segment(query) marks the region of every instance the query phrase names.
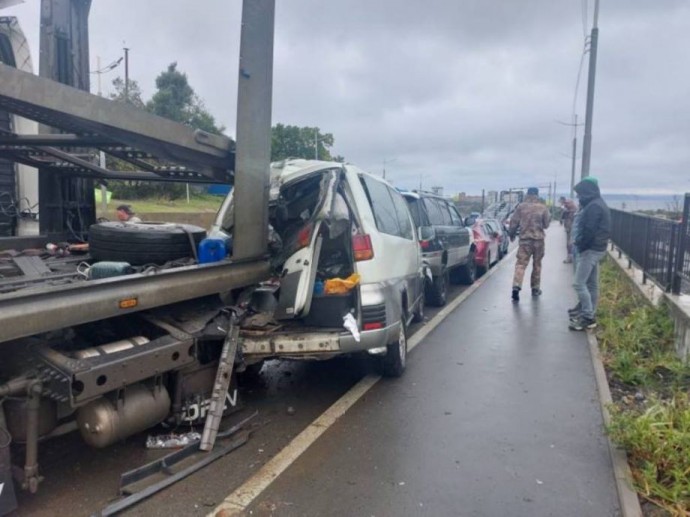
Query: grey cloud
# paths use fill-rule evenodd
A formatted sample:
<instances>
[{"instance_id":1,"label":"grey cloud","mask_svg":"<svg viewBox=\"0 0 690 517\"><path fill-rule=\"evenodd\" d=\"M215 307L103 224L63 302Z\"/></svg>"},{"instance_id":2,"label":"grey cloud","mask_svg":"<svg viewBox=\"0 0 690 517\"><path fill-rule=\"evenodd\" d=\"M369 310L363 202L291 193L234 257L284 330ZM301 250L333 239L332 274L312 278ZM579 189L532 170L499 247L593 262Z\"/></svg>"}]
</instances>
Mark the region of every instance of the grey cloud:
<instances>
[{"instance_id":1,"label":"grey cloud","mask_svg":"<svg viewBox=\"0 0 690 517\"><path fill-rule=\"evenodd\" d=\"M336 136L335 152L374 172L381 171L384 159L394 160L386 168L393 182L404 187L417 187L421 175L426 186L442 184L449 193L554 181L564 186L571 173L569 161L571 130L553 121L569 119L583 39L582 0L471 0L394 1L390 0L294 0L277 2L274 90L274 122L318 126ZM690 190L687 99L690 92L690 55L686 52L690 7L686 0L602 0L592 168L606 190ZM234 133L240 1L209 0L194 3L175 0L95 0L91 16L92 56L100 55L105 63L120 55L123 39L132 49L132 75L150 96L156 75L175 60L216 117ZM38 0L5 10L2 14L19 13L23 27L37 39ZM583 121L586 74L586 60L576 110ZM588 2L590 21L593 1Z\"/></svg>"}]
</instances>

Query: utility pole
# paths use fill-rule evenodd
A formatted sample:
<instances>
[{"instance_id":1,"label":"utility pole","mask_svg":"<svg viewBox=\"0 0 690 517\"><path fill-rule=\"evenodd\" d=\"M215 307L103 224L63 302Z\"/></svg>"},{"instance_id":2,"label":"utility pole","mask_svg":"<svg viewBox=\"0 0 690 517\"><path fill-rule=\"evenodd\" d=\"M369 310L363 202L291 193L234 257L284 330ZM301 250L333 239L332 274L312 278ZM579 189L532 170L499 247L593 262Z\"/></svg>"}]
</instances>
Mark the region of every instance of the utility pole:
<instances>
[{"instance_id":1,"label":"utility pole","mask_svg":"<svg viewBox=\"0 0 690 517\"><path fill-rule=\"evenodd\" d=\"M482 197L481 208L481 212L483 215L485 208L485 189L482 189Z\"/></svg>"},{"instance_id":2,"label":"utility pole","mask_svg":"<svg viewBox=\"0 0 690 517\"><path fill-rule=\"evenodd\" d=\"M583 179L590 174L591 145L592 135L592 123L595 81L598 35L598 26L599 0L595 0L593 26L591 33L590 40L588 79L585 125L583 147L581 177Z\"/></svg>"},{"instance_id":3,"label":"utility pole","mask_svg":"<svg viewBox=\"0 0 690 517\"><path fill-rule=\"evenodd\" d=\"M570 184L570 191L569 196L571 200L574 196L575 175L576 167L576 163L577 141L577 114L574 114L574 123L572 157L571 179Z\"/></svg>"},{"instance_id":4,"label":"utility pole","mask_svg":"<svg viewBox=\"0 0 690 517\"><path fill-rule=\"evenodd\" d=\"M314 145L315 143L315 152L314 159L317 160L318 160L318 132L319 134L318 128L315 128Z\"/></svg>"},{"instance_id":5,"label":"utility pole","mask_svg":"<svg viewBox=\"0 0 690 517\"><path fill-rule=\"evenodd\" d=\"M395 158L391 159L384 159L383 162L383 179L386 179L386 164L394 162L397 159ZM420 191L421 189L421 177L420 179Z\"/></svg>"},{"instance_id":6,"label":"utility pole","mask_svg":"<svg viewBox=\"0 0 690 517\"><path fill-rule=\"evenodd\" d=\"M125 69L125 83L124 87L125 97L125 101L129 103L129 57L128 57L130 48L124 47Z\"/></svg>"}]
</instances>

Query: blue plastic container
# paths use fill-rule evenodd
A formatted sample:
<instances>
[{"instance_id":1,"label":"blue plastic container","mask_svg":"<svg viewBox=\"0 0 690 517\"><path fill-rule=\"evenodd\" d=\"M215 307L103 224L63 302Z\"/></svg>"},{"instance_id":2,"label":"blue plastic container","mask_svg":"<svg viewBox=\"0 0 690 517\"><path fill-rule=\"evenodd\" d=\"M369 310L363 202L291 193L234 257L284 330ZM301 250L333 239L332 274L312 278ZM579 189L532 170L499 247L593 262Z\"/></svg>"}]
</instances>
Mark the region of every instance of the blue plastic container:
<instances>
[{"instance_id":1,"label":"blue plastic container","mask_svg":"<svg viewBox=\"0 0 690 517\"><path fill-rule=\"evenodd\" d=\"M205 238L198 244L198 253L199 263L202 264L217 262L223 260L228 254L227 246L225 240L221 238Z\"/></svg>"}]
</instances>

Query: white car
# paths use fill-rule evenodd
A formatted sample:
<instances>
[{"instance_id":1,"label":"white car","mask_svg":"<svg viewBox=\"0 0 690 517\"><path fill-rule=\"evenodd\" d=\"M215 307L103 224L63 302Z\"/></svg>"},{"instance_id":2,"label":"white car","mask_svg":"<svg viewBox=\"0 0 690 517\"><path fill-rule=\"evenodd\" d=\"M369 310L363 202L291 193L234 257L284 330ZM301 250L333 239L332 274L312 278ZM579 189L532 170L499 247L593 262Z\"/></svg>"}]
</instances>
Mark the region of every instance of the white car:
<instances>
[{"instance_id":1,"label":"white car","mask_svg":"<svg viewBox=\"0 0 690 517\"><path fill-rule=\"evenodd\" d=\"M253 292L250 305L254 314L243 322L240 347L246 364L259 364L267 358L304 359L327 359L337 355L363 352L380 357L383 373L389 376L400 376L405 369L407 349L407 328L412 319L423 319L424 297L424 268L415 228L405 200L400 193L384 181L353 166L339 163L294 159L272 164L271 176L270 217L273 261L276 274L274 281L265 283ZM230 195L220 211L211 234L232 236L233 202ZM357 273L361 279L354 288L341 294L329 294L321 291L327 279L345 279Z\"/></svg>"}]
</instances>

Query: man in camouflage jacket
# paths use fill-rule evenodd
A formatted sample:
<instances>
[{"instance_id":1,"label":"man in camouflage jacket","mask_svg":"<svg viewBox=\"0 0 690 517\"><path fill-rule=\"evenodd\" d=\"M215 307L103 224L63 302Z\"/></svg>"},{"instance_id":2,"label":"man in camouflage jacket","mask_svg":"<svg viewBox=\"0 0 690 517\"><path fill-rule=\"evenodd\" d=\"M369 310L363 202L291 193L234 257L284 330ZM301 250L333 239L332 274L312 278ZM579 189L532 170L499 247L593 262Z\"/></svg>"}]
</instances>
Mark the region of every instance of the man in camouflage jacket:
<instances>
[{"instance_id":1,"label":"man in camouflage jacket","mask_svg":"<svg viewBox=\"0 0 690 517\"><path fill-rule=\"evenodd\" d=\"M519 295L522 285L525 271L532 257L531 291L533 296L539 296L542 292L540 288L542 260L545 252L544 240L545 236L545 229L549 227L550 217L548 208L540 202L538 188L532 187L527 190L527 195L524 201L520 203L511 217L509 232L512 241L519 232L519 245L513 282L512 297L513 301L519 301Z\"/></svg>"}]
</instances>

